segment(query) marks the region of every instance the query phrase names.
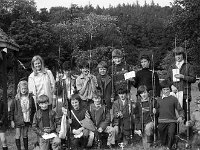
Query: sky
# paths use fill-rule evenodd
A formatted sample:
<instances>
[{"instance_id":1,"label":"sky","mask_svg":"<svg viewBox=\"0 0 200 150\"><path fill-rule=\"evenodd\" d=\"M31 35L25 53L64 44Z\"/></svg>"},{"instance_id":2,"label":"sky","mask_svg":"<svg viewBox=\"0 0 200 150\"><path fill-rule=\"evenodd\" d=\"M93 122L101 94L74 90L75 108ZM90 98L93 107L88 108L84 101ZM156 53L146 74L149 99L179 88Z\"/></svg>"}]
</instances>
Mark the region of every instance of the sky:
<instances>
[{"instance_id":1,"label":"sky","mask_svg":"<svg viewBox=\"0 0 200 150\"><path fill-rule=\"evenodd\" d=\"M52 7L61 6L66 7L70 7L72 3L73 4L77 4L79 6L84 6L90 4L92 4L93 7L96 7L96 5L100 5L98 6L107 8L110 6L108 5L117 6L119 4L124 4L122 3L128 4L132 4L136 3L136 0L34 0L36 3L37 9L40 10L40 8L46 8L50 9ZM160 6L164 7L165 6L170 6L170 2L173 2L173 0L154 0L154 3L157 4L157 2ZM138 0L139 3L142 7L144 4L145 0ZM145 1L149 4L151 4L152 0L147 0Z\"/></svg>"}]
</instances>

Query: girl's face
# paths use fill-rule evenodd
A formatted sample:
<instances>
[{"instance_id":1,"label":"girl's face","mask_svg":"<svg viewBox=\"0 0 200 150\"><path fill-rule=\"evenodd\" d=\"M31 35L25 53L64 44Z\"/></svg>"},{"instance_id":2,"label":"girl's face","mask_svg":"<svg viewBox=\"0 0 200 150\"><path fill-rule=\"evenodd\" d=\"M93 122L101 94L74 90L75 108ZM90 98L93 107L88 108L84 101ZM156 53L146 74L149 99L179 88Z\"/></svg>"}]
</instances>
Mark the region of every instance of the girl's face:
<instances>
[{"instance_id":1,"label":"girl's face","mask_svg":"<svg viewBox=\"0 0 200 150\"><path fill-rule=\"evenodd\" d=\"M99 69L99 74L103 76L104 75L106 74L107 69L102 67L100 68Z\"/></svg>"},{"instance_id":2,"label":"girl's face","mask_svg":"<svg viewBox=\"0 0 200 150\"><path fill-rule=\"evenodd\" d=\"M41 62L38 58L35 62L34 60L34 68L37 70L35 71L40 71L42 66Z\"/></svg>"},{"instance_id":3,"label":"girl's face","mask_svg":"<svg viewBox=\"0 0 200 150\"><path fill-rule=\"evenodd\" d=\"M149 68L149 66L150 62L146 59L142 59L141 62L142 69L143 68Z\"/></svg>"},{"instance_id":4,"label":"girl's face","mask_svg":"<svg viewBox=\"0 0 200 150\"><path fill-rule=\"evenodd\" d=\"M20 89L21 94L23 95L27 94L28 90L29 89L25 86L21 86Z\"/></svg>"},{"instance_id":5,"label":"girl's face","mask_svg":"<svg viewBox=\"0 0 200 150\"><path fill-rule=\"evenodd\" d=\"M75 99L73 100L71 100L71 104L74 109L77 110L79 109L79 101Z\"/></svg>"},{"instance_id":6,"label":"girl's face","mask_svg":"<svg viewBox=\"0 0 200 150\"><path fill-rule=\"evenodd\" d=\"M149 96L147 91L145 89L145 91L140 94L140 95L143 101L144 100L148 99Z\"/></svg>"},{"instance_id":7,"label":"girl's face","mask_svg":"<svg viewBox=\"0 0 200 150\"><path fill-rule=\"evenodd\" d=\"M121 63L122 62L122 58L120 57L114 57L113 60L113 62L117 65Z\"/></svg>"}]
</instances>

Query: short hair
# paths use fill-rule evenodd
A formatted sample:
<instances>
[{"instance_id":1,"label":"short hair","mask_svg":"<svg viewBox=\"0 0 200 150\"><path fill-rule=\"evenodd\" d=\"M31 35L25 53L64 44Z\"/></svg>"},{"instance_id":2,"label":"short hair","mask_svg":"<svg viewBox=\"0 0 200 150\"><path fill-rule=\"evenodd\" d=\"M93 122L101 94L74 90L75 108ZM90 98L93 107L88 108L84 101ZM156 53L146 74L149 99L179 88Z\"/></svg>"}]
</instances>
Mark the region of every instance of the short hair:
<instances>
[{"instance_id":1,"label":"short hair","mask_svg":"<svg viewBox=\"0 0 200 150\"><path fill-rule=\"evenodd\" d=\"M78 100L79 102L79 104L82 100L81 97L77 94L73 94L71 97L71 101L74 100Z\"/></svg>"},{"instance_id":2,"label":"short hair","mask_svg":"<svg viewBox=\"0 0 200 150\"><path fill-rule=\"evenodd\" d=\"M99 89L95 90L94 94L93 92L93 97L91 98L101 97L102 99L102 94L101 90L97 90Z\"/></svg>"},{"instance_id":3,"label":"short hair","mask_svg":"<svg viewBox=\"0 0 200 150\"><path fill-rule=\"evenodd\" d=\"M46 95L43 95L39 96L38 100L38 104L43 103L49 102L49 97Z\"/></svg>"},{"instance_id":4,"label":"short hair","mask_svg":"<svg viewBox=\"0 0 200 150\"><path fill-rule=\"evenodd\" d=\"M127 94L128 93L127 88L119 88L117 91L118 94Z\"/></svg>"},{"instance_id":5,"label":"short hair","mask_svg":"<svg viewBox=\"0 0 200 150\"><path fill-rule=\"evenodd\" d=\"M45 68L44 65L44 61L41 56L37 55L33 57L31 63L31 67L35 75L37 74L36 70L34 66L34 62L37 60L39 60L41 63L41 71L43 72Z\"/></svg>"},{"instance_id":6,"label":"short hair","mask_svg":"<svg viewBox=\"0 0 200 150\"><path fill-rule=\"evenodd\" d=\"M164 79L166 80L161 81L160 85L162 89L165 88L170 88L171 90L171 87L172 83L168 80Z\"/></svg>"},{"instance_id":7,"label":"short hair","mask_svg":"<svg viewBox=\"0 0 200 150\"><path fill-rule=\"evenodd\" d=\"M86 61L83 61L85 62L82 62L79 66L80 69L87 68L89 69L90 68L90 64Z\"/></svg>"},{"instance_id":8,"label":"short hair","mask_svg":"<svg viewBox=\"0 0 200 150\"><path fill-rule=\"evenodd\" d=\"M137 94L138 95L139 95L146 91L147 91L148 93L147 88L145 85L141 85L138 87Z\"/></svg>"},{"instance_id":9,"label":"short hair","mask_svg":"<svg viewBox=\"0 0 200 150\"><path fill-rule=\"evenodd\" d=\"M150 59L148 55L144 54L140 57L140 60L145 59L150 62Z\"/></svg>"}]
</instances>

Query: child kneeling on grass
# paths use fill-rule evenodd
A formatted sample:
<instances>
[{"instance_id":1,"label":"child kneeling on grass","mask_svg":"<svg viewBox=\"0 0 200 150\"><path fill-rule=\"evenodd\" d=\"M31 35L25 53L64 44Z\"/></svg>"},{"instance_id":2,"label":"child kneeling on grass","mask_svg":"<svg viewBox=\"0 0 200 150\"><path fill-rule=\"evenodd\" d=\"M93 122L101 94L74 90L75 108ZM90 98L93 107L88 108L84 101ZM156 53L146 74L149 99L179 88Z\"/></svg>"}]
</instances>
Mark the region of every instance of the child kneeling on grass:
<instances>
[{"instance_id":1,"label":"child kneeling on grass","mask_svg":"<svg viewBox=\"0 0 200 150\"><path fill-rule=\"evenodd\" d=\"M56 112L48 107L49 101L49 100L48 96L44 95L41 95L38 100L38 105L39 103L40 109L37 111L36 112L33 121L33 129L40 138L39 141L39 145L41 150L49 150L50 145L51 143L52 150L60 150L61 141L58 137L58 136L48 139L49 138L45 139L44 140L44 136L52 133L56 133L56 131L58 120L56 116Z\"/></svg>"},{"instance_id":2,"label":"child kneeling on grass","mask_svg":"<svg viewBox=\"0 0 200 150\"><path fill-rule=\"evenodd\" d=\"M36 108L35 107L34 98L33 100L32 94L29 94L28 87L28 82L24 80L23 80L19 82L18 86L17 93L14 100L12 101L10 109L11 111L11 125L14 129L14 126L16 131L15 137L16 145L18 150L21 150L21 144L20 139L21 133L23 137L24 149L27 150L28 150L28 129L29 127L32 123Z\"/></svg>"}]
</instances>

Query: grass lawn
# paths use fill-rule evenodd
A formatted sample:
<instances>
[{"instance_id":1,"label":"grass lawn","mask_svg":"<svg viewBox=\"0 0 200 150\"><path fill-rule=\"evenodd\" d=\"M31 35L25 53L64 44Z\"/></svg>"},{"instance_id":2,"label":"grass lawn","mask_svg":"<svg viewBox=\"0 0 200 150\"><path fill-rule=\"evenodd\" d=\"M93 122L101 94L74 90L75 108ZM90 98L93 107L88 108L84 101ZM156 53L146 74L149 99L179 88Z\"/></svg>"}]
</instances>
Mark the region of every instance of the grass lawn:
<instances>
[{"instance_id":1,"label":"grass lawn","mask_svg":"<svg viewBox=\"0 0 200 150\"><path fill-rule=\"evenodd\" d=\"M10 150L16 150L15 141L15 131L12 129L11 129L7 131L8 148ZM197 96L200 95L200 93L197 88L197 84L196 83L192 85L192 99L193 99L191 103L191 112L193 112L194 111L196 107L194 102ZM130 150L142 150L144 149L141 143L141 140L137 138L137 141L135 138L133 146L129 148L125 148L123 149ZM32 150L33 149L33 145L36 141L37 137L36 139L36 135L30 128L29 135L29 150ZM182 142L179 142L179 149L183 150L184 148L185 150L184 145L186 145ZM161 148L157 147L159 148L152 148L152 150L161 150ZM181 130L184 128L179 129ZM23 143L22 144L23 146Z\"/></svg>"}]
</instances>

